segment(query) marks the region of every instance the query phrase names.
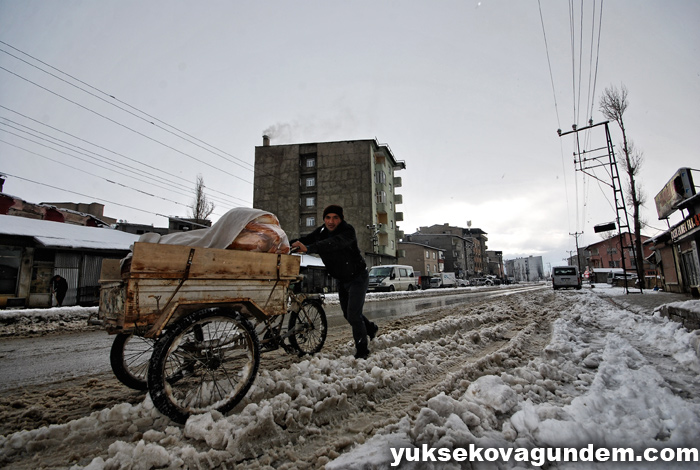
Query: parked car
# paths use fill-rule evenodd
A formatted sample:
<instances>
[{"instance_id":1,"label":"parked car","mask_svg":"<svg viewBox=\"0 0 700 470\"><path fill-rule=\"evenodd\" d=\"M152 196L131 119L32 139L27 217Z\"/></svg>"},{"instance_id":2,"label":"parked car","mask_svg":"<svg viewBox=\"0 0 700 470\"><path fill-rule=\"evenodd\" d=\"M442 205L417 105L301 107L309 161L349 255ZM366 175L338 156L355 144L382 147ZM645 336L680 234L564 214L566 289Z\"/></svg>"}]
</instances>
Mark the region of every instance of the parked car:
<instances>
[{"instance_id":1,"label":"parked car","mask_svg":"<svg viewBox=\"0 0 700 470\"><path fill-rule=\"evenodd\" d=\"M470 281L466 279L459 279L458 278L457 283L459 287L463 287L470 286Z\"/></svg>"},{"instance_id":2,"label":"parked car","mask_svg":"<svg viewBox=\"0 0 700 470\"><path fill-rule=\"evenodd\" d=\"M383 266L375 266L370 269L369 274L369 284L368 291L412 291L418 288L417 278L411 266L403 265L385 265Z\"/></svg>"}]
</instances>

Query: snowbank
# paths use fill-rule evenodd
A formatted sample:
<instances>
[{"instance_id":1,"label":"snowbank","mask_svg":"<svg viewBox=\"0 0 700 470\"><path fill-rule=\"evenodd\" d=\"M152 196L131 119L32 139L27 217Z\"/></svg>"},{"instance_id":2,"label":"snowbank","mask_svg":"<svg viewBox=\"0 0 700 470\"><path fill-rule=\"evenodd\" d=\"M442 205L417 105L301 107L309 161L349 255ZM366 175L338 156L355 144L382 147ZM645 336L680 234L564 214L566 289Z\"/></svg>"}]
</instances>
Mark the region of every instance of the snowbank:
<instances>
[{"instance_id":1,"label":"snowbank","mask_svg":"<svg viewBox=\"0 0 700 470\"><path fill-rule=\"evenodd\" d=\"M555 293L545 290L467 310L457 308L436 321L386 332L374 340L369 360L354 360L349 342L282 369L263 368L241 407L226 417L216 412L191 417L184 427L175 426L156 411L148 397L139 405L122 404L70 422L0 437L0 463L12 462L31 452L45 464L50 455L66 455L59 468L86 469L212 468L225 465L240 468L289 468L325 466L327 470L377 468L394 468L390 448L441 447L453 449L470 445L506 448L616 446L635 448L696 447L700 429L700 363L692 345L697 335L666 319L621 310L590 291ZM456 464L406 463L401 468L461 468ZM595 463L568 463L565 468L597 468ZM674 468L697 468L697 463L674 464ZM639 462L633 468L660 468ZM471 468L495 468L485 462ZM103 443L105 451L94 451L98 443ZM413 395L418 406L406 402ZM516 467L512 461L502 467Z\"/></svg>"}]
</instances>

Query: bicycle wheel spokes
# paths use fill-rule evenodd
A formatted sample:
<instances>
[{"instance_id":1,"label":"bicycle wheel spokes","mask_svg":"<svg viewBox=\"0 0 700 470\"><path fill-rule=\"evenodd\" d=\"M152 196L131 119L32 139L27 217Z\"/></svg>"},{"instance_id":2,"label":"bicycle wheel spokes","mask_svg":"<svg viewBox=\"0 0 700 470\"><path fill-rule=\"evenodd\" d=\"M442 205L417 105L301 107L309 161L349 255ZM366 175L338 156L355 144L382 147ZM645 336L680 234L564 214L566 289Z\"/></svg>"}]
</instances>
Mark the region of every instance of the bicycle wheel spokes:
<instances>
[{"instance_id":1,"label":"bicycle wheel spokes","mask_svg":"<svg viewBox=\"0 0 700 470\"><path fill-rule=\"evenodd\" d=\"M110 362L116 377L124 384L136 390L147 390L147 375L149 363L155 341L152 339L139 336L128 333L120 333L116 335L110 353Z\"/></svg>"},{"instance_id":2,"label":"bicycle wheel spokes","mask_svg":"<svg viewBox=\"0 0 700 470\"><path fill-rule=\"evenodd\" d=\"M324 310L321 306L313 302L307 302L303 304L298 312L294 312L290 317L288 328L291 333L289 339L291 344L302 354L313 354L321 350L326 338L327 332L327 322Z\"/></svg>"},{"instance_id":3,"label":"bicycle wheel spokes","mask_svg":"<svg viewBox=\"0 0 700 470\"><path fill-rule=\"evenodd\" d=\"M243 397L254 380L259 361L259 351L254 331L248 321L236 315L212 315L210 310L187 317L188 325L174 329L171 338L163 338L164 343L169 343L154 352L154 362L162 361L157 374L149 375L149 385L154 403L163 412L176 421L183 422L189 414L205 412L214 409L225 412L231 409Z\"/></svg>"}]
</instances>

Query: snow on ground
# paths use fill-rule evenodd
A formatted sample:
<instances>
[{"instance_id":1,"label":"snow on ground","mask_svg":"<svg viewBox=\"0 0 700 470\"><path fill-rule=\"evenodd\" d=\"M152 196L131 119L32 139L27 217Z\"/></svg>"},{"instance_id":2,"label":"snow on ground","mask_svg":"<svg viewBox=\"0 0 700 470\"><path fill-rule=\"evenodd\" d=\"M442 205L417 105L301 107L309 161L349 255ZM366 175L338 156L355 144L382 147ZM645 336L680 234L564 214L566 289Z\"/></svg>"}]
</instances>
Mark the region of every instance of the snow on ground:
<instances>
[{"instance_id":1,"label":"snow on ground","mask_svg":"<svg viewBox=\"0 0 700 470\"><path fill-rule=\"evenodd\" d=\"M83 330L91 328L88 323L89 319L97 316L98 307L67 306L41 309L12 309L0 310L0 337L11 336L30 336L75 330Z\"/></svg>"},{"instance_id":2,"label":"snow on ground","mask_svg":"<svg viewBox=\"0 0 700 470\"><path fill-rule=\"evenodd\" d=\"M139 405L121 404L64 424L23 431L0 437L0 465L26 453L43 453L62 446L71 449L60 468L84 469L229 468L233 465L258 468L298 468L294 462L313 460L314 466L328 469L396 468L390 449L427 446L449 448L477 446L511 448L558 447L630 447L636 449L690 447L697 449L700 432L700 336L649 311L642 315L619 308L600 296L617 294L613 289L558 292L548 290L520 295L518 303L535 312L533 321L506 341L509 346L488 352L470 368L483 368L484 375L470 382L447 373L418 410L395 409L394 420L363 437L328 432L353 418L354 404L364 395L364 406L371 408L382 397L404 387L411 387L415 376L422 376L446 362L466 363L472 361L476 343L485 346L505 335L505 324L513 321L513 304L503 300L469 315L454 313L431 323L388 332L375 339L369 360L354 360L350 343L279 370L262 369L241 410L224 416L214 412L190 418L184 427L176 426L158 413L148 397ZM528 463L439 464L406 462L399 468L532 468ZM545 324L551 318L551 335L541 352L513 368ZM313 456L301 456L304 441L326 436L337 441L329 448L342 449ZM616 468L609 463L556 463L548 468ZM108 450L89 460L96 439L110 439ZM663 468L699 468L696 463L663 463ZM634 468L661 468L658 464L635 463ZM287 452L288 465L278 465ZM356 435L362 435L362 423L358 423Z\"/></svg>"}]
</instances>

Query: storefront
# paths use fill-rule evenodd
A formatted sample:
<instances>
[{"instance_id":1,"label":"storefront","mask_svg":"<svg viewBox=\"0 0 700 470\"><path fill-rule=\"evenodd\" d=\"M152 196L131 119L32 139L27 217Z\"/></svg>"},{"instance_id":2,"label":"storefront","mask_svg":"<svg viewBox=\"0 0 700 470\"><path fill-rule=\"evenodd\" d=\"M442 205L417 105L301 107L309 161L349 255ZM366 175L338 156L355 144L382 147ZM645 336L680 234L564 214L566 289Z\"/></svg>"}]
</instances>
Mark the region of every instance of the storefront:
<instances>
[{"instance_id":1,"label":"storefront","mask_svg":"<svg viewBox=\"0 0 700 470\"><path fill-rule=\"evenodd\" d=\"M681 169L660 193L656 196L657 208L660 220L666 218L672 213L679 210L684 216L682 221L674 225L661 234L644 243L655 251L653 259L662 274L662 284L664 289L672 292L689 293L696 297L700 295L700 255L698 248L700 241L700 196L695 193L690 169ZM663 204L662 198L670 199L669 192L677 199L670 204ZM679 179L683 170L687 170L686 182Z\"/></svg>"}]
</instances>

